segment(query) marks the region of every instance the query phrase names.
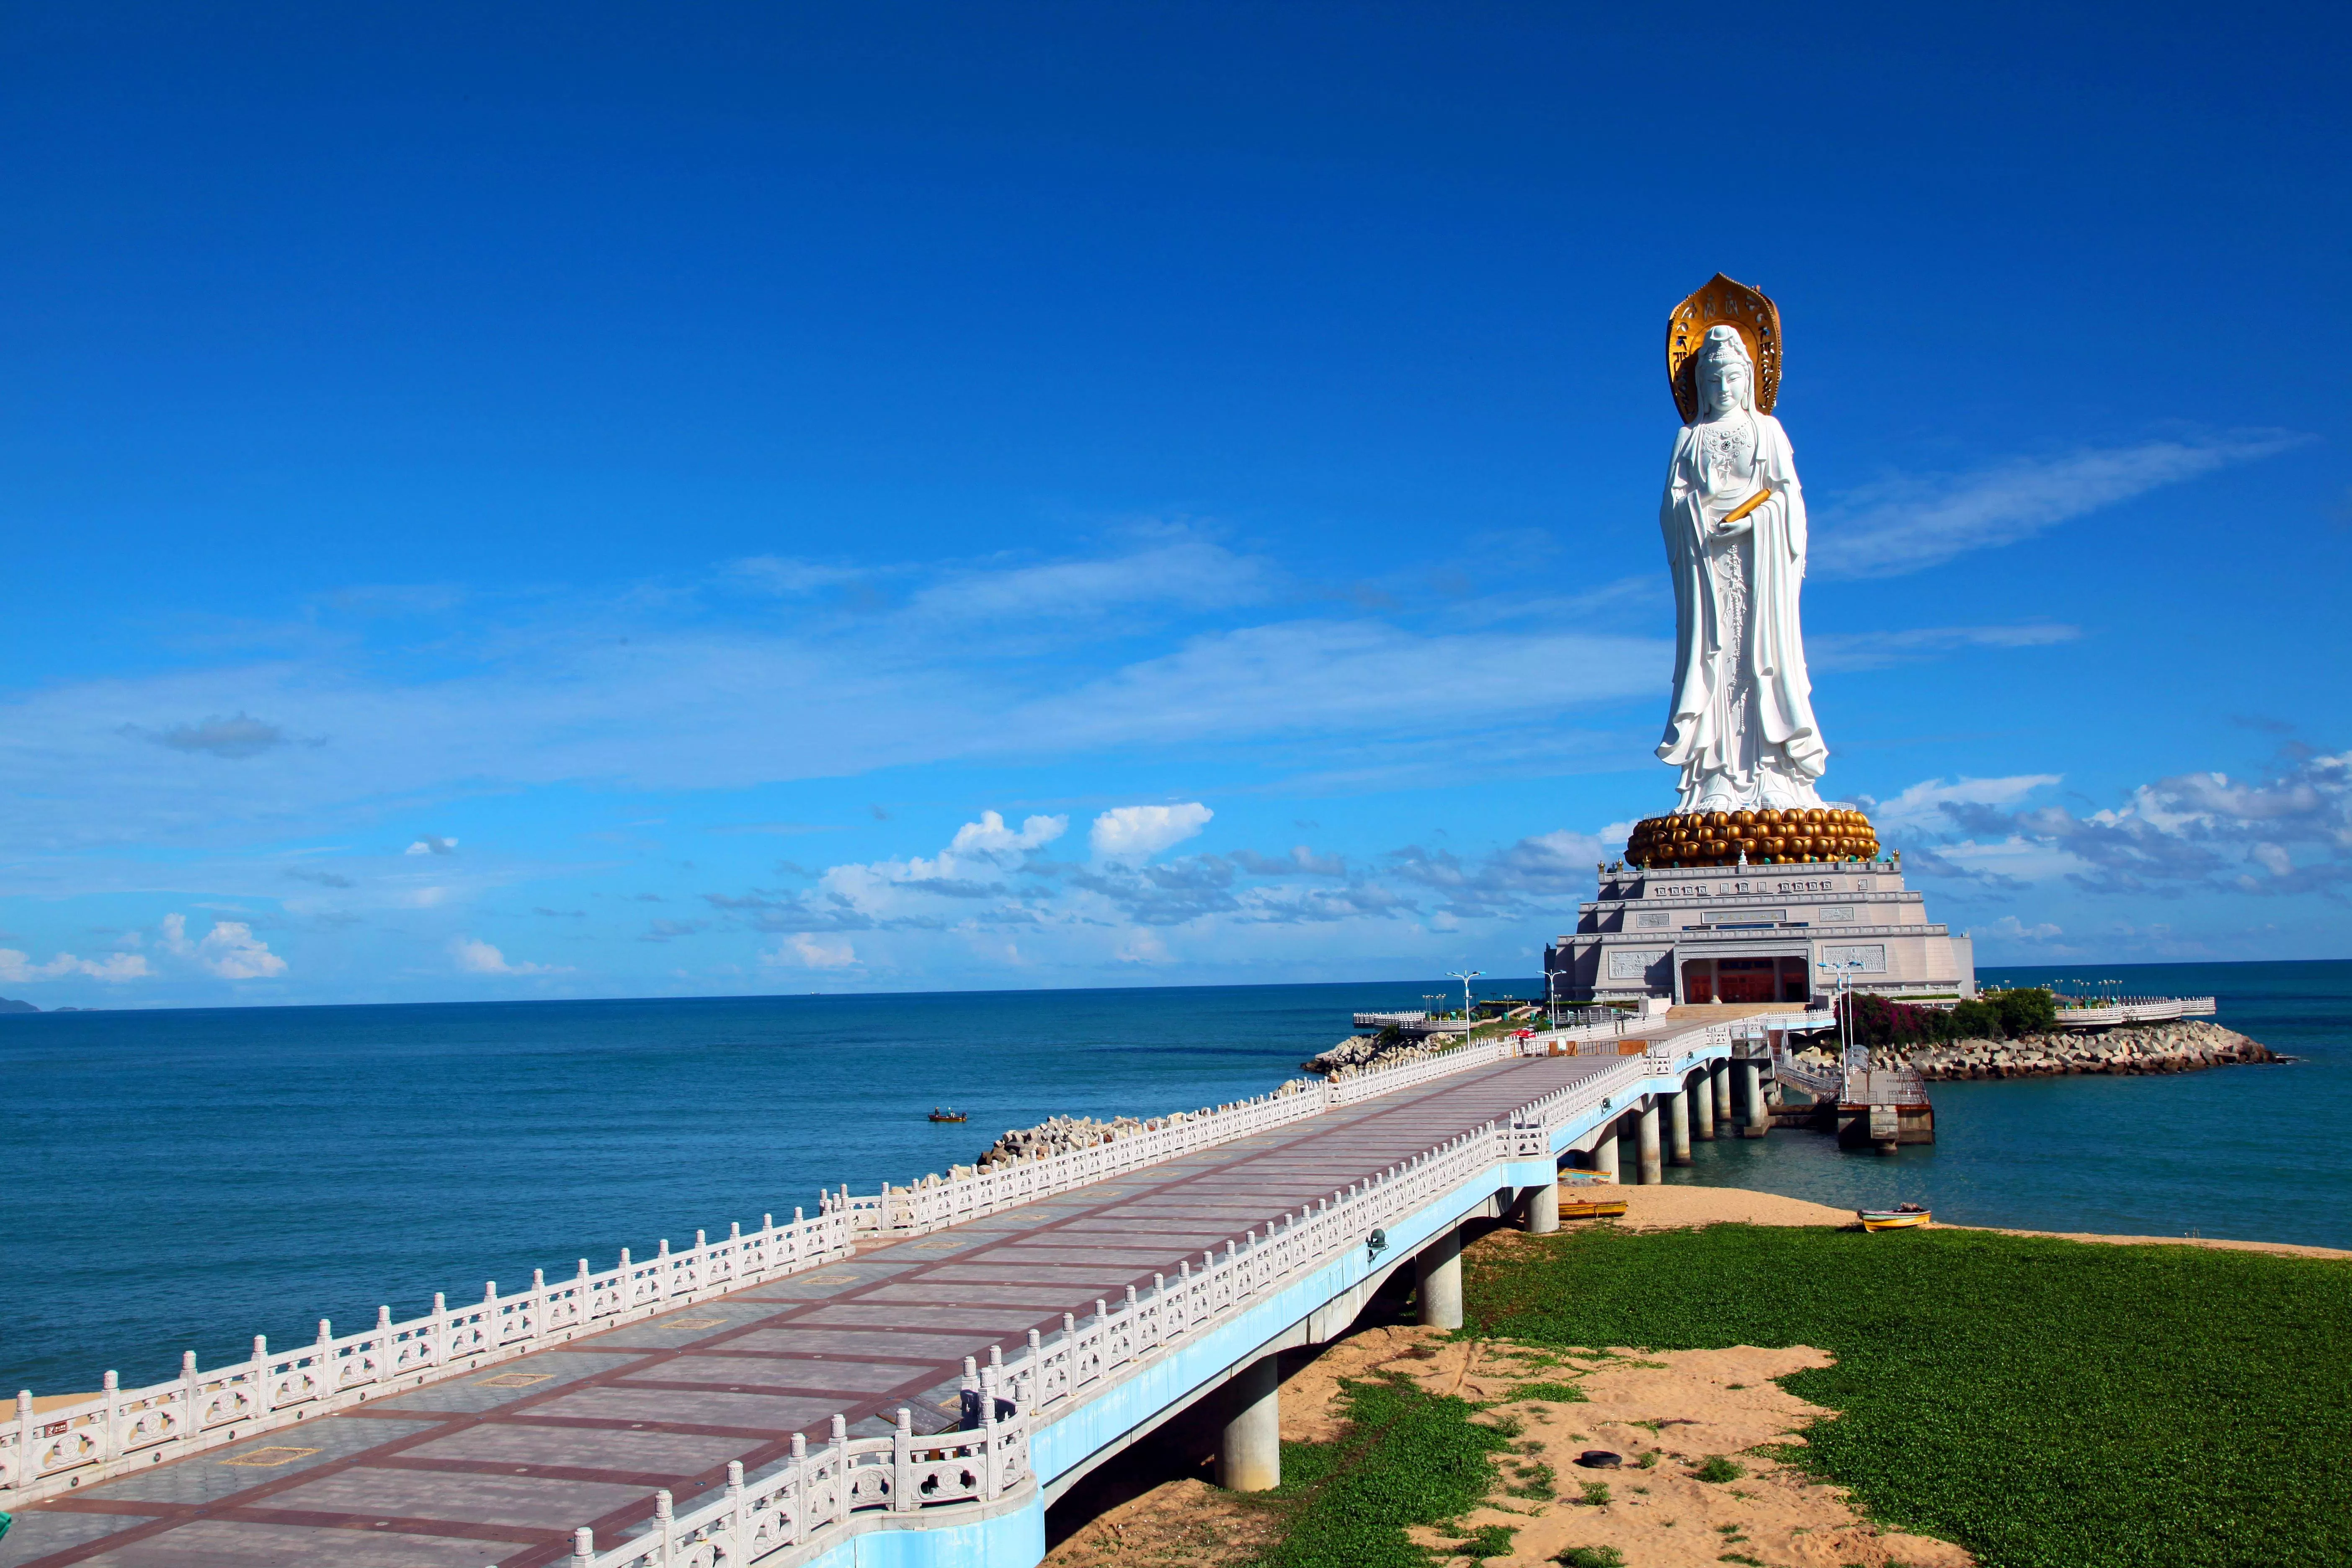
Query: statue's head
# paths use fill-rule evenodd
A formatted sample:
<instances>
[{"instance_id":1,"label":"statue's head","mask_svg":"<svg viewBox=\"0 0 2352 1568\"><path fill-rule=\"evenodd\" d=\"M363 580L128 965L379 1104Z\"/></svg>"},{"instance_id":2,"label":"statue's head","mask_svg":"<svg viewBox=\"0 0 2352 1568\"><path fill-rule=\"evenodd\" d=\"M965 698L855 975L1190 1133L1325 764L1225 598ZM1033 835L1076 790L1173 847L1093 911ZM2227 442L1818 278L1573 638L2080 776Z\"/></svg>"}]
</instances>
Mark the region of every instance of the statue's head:
<instances>
[{"instance_id":1,"label":"statue's head","mask_svg":"<svg viewBox=\"0 0 2352 1568\"><path fill-rule=\"evenodd\" d=\"M1700 419L1714 418L1737 409L1752 410L1755 405L1755 367L1745 341L1735 326L1720 323L1710 328L1696 355L1693 376Z\"/></svg>"}]
</instances>

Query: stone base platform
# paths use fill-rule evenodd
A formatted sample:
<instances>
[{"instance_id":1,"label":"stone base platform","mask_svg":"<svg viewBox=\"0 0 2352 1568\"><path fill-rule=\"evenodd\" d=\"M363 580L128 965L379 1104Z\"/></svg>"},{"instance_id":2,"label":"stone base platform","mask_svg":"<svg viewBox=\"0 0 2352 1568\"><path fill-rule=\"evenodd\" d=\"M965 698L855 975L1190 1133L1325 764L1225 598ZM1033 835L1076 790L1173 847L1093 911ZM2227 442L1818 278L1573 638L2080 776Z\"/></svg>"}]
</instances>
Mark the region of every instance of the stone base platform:
<instances>
[{"instance_id":1,"label":"stone base platform","mask_svg":"<svg viewBox=\"0 0 2352 1568\"><path fill-rule=\"evenodd\" d=\"M1544 959L1554 992L1561 1001L1620 1003L1652 997L1700 1005L1728 1020L1747 1007L1802 1005L1833 990L1842 973L1855 990L1920 1003L1951 1002L1976 994L1972 950L1969 938L1928 919L1920 892L1907 889L1896 865L1861 859L1790 864L1601 868L1596 900L1580 905L1577 930L1557 937Z\"/></svg>"}]
</instances>

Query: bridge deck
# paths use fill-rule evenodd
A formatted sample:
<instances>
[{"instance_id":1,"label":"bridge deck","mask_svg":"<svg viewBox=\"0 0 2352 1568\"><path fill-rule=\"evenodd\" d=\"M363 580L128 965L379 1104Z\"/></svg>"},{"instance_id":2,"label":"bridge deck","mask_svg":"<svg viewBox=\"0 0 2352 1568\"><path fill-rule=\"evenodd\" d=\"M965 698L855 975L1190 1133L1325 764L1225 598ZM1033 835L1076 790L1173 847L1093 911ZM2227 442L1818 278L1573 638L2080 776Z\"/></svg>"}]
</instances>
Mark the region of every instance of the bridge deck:
<instances>
[{"instance_id":1,"label":"bridge deck","mask_svg":"<svg viewBox=\"0 0 2352 1568\"><path fill-rule=\"evenodd\" d=\"M415 1391L175 1461L27 1508L0 1550L8 1568L233 1568L332 1563L341 1568L534 1568L562 1561L580 1524L614 1544L646 1527L657 1488L672 1490L681 1509L723 1485L730 1460L753 1474L780 1462L796 1431L821 1444L838 1412L855 1435L887 1435L903 1405L924 1434L954 1426L963 1360L1044 1330L1204 1252L1614 1062L1614 1058L1536 1058L1475 1068L915 1239L872 1247L846 1261L719 1297Z\"/></svg>"}]
</instances>

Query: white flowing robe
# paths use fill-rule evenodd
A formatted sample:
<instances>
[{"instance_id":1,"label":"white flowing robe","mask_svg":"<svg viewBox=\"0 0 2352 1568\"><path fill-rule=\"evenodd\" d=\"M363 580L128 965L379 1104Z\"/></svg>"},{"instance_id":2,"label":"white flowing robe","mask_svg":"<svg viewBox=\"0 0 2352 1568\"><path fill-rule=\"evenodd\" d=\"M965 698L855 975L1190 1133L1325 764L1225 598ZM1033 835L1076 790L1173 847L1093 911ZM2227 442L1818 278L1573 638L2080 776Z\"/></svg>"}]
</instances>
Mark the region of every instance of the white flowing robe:
<instances>
[{"instance_id":1,"label":"white flowing robe","mask_svg":"<svg viewBox=\"0 0 2352 1568\"><path fill-rule=\"evenodd\" d=\"M1662 503L1661 524L1677 599L1677 646L1673 702L1657 756L1682 771L1680 810L1694 809L1705 795L1731 792L1739 805L1820 804L1813 785L1825 771L1827 753L1811 709L1798 605L1808 550L1806 511L1788 437L1773 416L1745 410L1756 437L1750 474L1736 475L1705 460L1697 425L1685 425L1678 434ZM1711 541L1706 525L1736 510L1761 486L1771 493L1748 518L1748 533ZM1725 550L1744 552L1733 569L1746 577L1746 614L1724 603ZM1727 647L1726 618L1742 622Z\"/></svg>"}]
</instances>

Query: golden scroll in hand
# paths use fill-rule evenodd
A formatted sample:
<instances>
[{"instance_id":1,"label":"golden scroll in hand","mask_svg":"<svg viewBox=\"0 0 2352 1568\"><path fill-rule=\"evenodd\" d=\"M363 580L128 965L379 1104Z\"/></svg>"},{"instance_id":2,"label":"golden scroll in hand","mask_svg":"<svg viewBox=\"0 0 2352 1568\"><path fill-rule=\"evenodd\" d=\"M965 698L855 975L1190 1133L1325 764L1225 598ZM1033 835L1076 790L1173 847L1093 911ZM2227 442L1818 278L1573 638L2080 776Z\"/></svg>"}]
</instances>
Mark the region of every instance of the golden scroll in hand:
<instances>
[{"instance_id":1,"label":"golden scroll in hand","mask_svg":"<svg viewBox=\"0 0 2352 1568\"><path fill-rule=\"evenodd\" d=\"M1773 492L1768 485L1742 502L1738 508L1714 524L1714 531L1720 532L1747 518L1769 500Z\"/></svg>"}]
</instances>

